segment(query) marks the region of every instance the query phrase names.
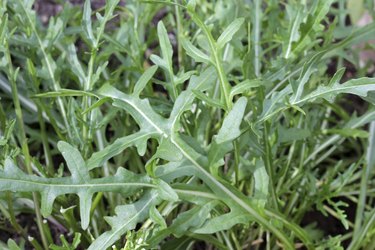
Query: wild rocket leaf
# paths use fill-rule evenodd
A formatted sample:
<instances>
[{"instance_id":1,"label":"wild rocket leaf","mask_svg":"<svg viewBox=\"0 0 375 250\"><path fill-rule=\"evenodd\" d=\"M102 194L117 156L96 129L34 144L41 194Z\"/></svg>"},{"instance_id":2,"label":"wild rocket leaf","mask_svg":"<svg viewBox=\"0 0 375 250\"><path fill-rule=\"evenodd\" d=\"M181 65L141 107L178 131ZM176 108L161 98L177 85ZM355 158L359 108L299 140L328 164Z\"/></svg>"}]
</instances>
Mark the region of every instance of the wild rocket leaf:
<instances>
[{"instance_id":1,"label":"wild rocket leaf","mask_svg":"<svg viewBox=\"0 0 375 250\"><path fill-rule=\"evenodd\" d=\"M155 170L155 176L167 182L171 182L175 179L179 177L186 176L191 176L196 174L196 172L192 163L187 160L181 160L183 161L175 162L170 162L166 164L162 165L158 165L156 169Z\"/></svg>"},{"instance_id":2,"label":"wild rocket leaf","mask_svg":"<svg viewBox=\"0 0 375 250\"><path fill-rule=\"evenodd\" d=\"M153 182L157 185L158 189L159 197L163 199L164 200L175 202L178 200L178 196L177 194L167 183L160 179L153 180L155 181Z\"/></svg>"},{"instance_id":3,"label":"wild rocket leaf","mask_svg":"<svg viewBox=\"0 0 375 250\"><path fill-rule=\"evenodd\" d=\"M110 247L123 235L127 232L135 228L138 222L140 222L148 218L150 208L158 204L160 201L156 192L151 191L144 194L140 200L132 204L126 205L117 206L115 210L117 216L111 217L107 217L106 220L111 226L111 230L106 232L102 234L92 243L88 249L89 250L106 249Z\"/></svg>"},{"instance_id":4,"label":"wild rocket leaf","mask_svg":"<svg viewBox=\"0 0 375 250\"><path fill-rule=\"evenodd\" d=\"M212 201L202 206L203 207L197 206L190 210L186 212L181 214L173 221L171 226L167 229L171 232L177 237L181 237L184 233L185 232L200 227L210 215L210 211L217 205L217 201Z\"/></svg>"},{"instance_id":5,"label":"wild rocket leaf","mask_svg":"<svg viewBox=\"0 0 375 250\"><path fill-rule=\"evenodd\" d=\"M161 57L160 57L156 55L151 55L150 59L157 65L164 69L166 71L166 75L169 81L171 81L171 85L173 82L174 77L172 61L173 51L169 38L167 31L162 21L159 21L157 28L159 41L160 45Z\"/></svg>"},{"instance_id":6,"label":"wild rocket leaf","mask_svg":"<svg viewBox=\"0 0 375 250\"><path fill-rule=\"evenodd\" d=\"M343 93L357 95L362 97L366 97L371 91L375 91L375 78L371 78L363 77L365 78L353 79L348 81L342 84L335 82L330 86L320 86L314 91L301 98L294 101L293 104L302 104L306 102L310 102L320 98L324 98L328 101L332 102L336 96Z\"/></svg>"},{"instance_id":7,"label":"wild rocket leaf","mask_svg":"<svg viewBox=\"0 0 375 250\"><path fill-rule=\"evenodd\" d=\"M160 213L155 206L153 206L150 208L149 215L150 219L154 221L153 222L160 225L163 229L168 227L164 219Z\"/></svg>"},{"instance_id":8,"label":"wild rocket leaf","mask_svg":"<svg viewBox=\"0 0 375 250\"><path fill-rule=\"evenodd\" d=\"M255 88L262 86L264 83L263 81L258 79L252 80L247 79L247 80L244 81L239 83L239 84L234 86L231 90L230 95L230 99L234 99L232 98L236 95L243 94L250 90L250 89Z\"/></svg>"},{"instance_id":9,"label":"wild rocket leaf","mask_svg":"<svg viewBox=\"0 0 375 250\"><path fill-rule=\"evenodd\" d=\"M156 65L160 67L166 71L169 72L169 66L166 61L162 58L156 55L151 55L150 58L152 62Z\"/></svg>"},{"instance_id":10,"label":"wild rocket leaf","mask_svg":"<svg viewBox=\"0 0 375 250\"><path fill-rule=\"evenodd\" d=\"M242 97L235 103L235 104L232 109L224 120L222 126L219 131L217 135L215 136L215 140L218 144L223 143L234 140L236 138L240 135L240 128L239 128L242 121L242 118L244 114L247 102L246 98Z\"/></svg>"},{"instance_id":11,"label":"wild rocket leaf","mask_svg":"<svg viewBox=\"0 0 375 250\"><path fill-rule=\"evenodd\" d=\"M233 147L232 142L241 134L240 127L247 103L246 98L242 97L235 103L232 109L224 120L222 126L217 134L214 138L213 142L210 147L209 153L208 154L210 165L213 171L218 171L213 168L218 166L223 164L223 162L218 163L218 161L221 161L225 154L229 152Z\"/></svg>"},{"instance_id":12,"label":"wild rocket leaf","mask_svg":"<svg viewBox=\"0 0 375 250\"><path fill-rule=\"evenodd\" d=\"M211 64L210 57L193 45L189 40L185 39L182 40L182 45L184 48L187 54L191 57L197 62L203 62L201 63Z\"/></svg>"},{"instance_id":13,"label":"wild rocket leaf","mask_svg":"<svg viewBox=\"0 0 375 250\"><path fill-rule=\"evenodd\" d=\"M154 236L150 239L150 245L155 246L160 243L163 239L172 234L179 238L185 233L193 230L202 226L209 216L211 211L217 203L214 200L202 206L197 206L185 212L178 215L178 216L172 223L169 227L165 229L160 231Z\"/></svg>"},{"instance_id":14,"label":"wild rocket leaf","mask_svg":"<svg viewBox=\"0 0 375 250\"><path fill-rule=\"evenodd\" d=\"M128 136L118 139L112 144L100 151L93 154L88 161L89 168L92 169L103 165L106 161L122 152L127 148L131 146L136 146L140 155L145 153L147 142L149 138L162 138L159 136L165 137L169 132L170 126L174 126L182 112L190 108L194 99L194 96L190 89L206 90L210 83L214 81L216 77L214 69L210 67L198 77L194 76L192 77L187 91L182 92L177 99L169 121L167 121L153 111L148 101L139 99L138 95L148 76L155 68L146 73L146 71L143 80L139 80L132 95L125 94L108 85L103 86L99 91L99 94L116 100L115 105L125 109L133 116L140 126L140 131Z\"/></svg>"},{"instance_id":15,"label":"wild rocket leaf","mask_svg":"<svg viewBox=\"0 0 375 250\"><path fill-rule=\"evenodd\" d=\"M83 88L84 85L86 81L87 81L86 76L80 63L78 59L75 46L72 44L71 43L68 47L67 54L68 61L70 62L71 68L71 69L76 76L78 77L81 88Z\"/></svg>"},{"instance_id":16,"label":"wild rocket leaf","mask_svg":"<svg viewBox=\"0 0 375 250\"><path fill-rule=\"evenodd\" d=\"M39 0L2 0L0 7L0 209L11 228L1 228L0 233L13 238L15 231L21 234L20 242L8 246L0 241L0 248L24 248L23 236L34 236L31 243L35 249L107 249L116 247L134 250L158 248L167 250L197 248L202 244L208 248L235 249L273 245L283 249L337 249L347 242L350 249L373 249L375 212L371 211L374 156L375 84L372 78L353 79L372 74L372 60L366 58L374 47L375 23L359 27L374 14L372 1L352 0L281 1L243 0L185 1L143 0L139 1L109 0L99 4L86 0L81 5L59 4L64 8L47 19ZM347 230L344 236L333 234L330 239L319 224L300 227L306 212L315 207L331 218L339 219ZM342 200L348 196L356 197L356 218L350 221L345 216ZM58 239L51 228L62 227L73 234L79 231L83 239L54 241ZM27 211L41 226L35 230L22 229L22 212ZM46 220L40 219L38 208L40 202L43 215L53 214ZM350 64L347 73L342 68L332 77L331 71ZM350 97L354 94L365 100L370 106ZM345 22L348 14L352 21L361 18L358 24ZM369 12L362 15L355 7Z\"/></svg>"},{"instance_id":17,"label":"wild rocket leaf","mask_svg":"<svg viewBox=\"0 0 375 250\"><path fill-rule=\"evenodd\" d=\"M321 85L315 90L307 94L303 95L303 84L299 86L296 85L295 93L289 99L289 105L286 101L286 99L291 92L291 86L286 87L280 92L274 94L271 99L266 99L264 104L263 111L258 122L269 119L273 116L285 110L294 105L300 106L309 102L313 102L320 99L324 99L332 103L339 94L351 94L359 96L372 103L375 103L374 99L371 95L375 89L375 78L370 78L366 77L357 79L353 79L341 84L340 85L339 81L343 74L343 69L340 69L334 76L327 86Z\"/></svg>"},{"instance_id":18,"label":"wild rocket leaf","mask_svg":"<svg viewBox=\"0 0 375 250\"><path fill-rule=\"evenodd\" d=\"M77 194L80 199L80 208L81 224L83 229L87 229L89 222L92 196L98 192L123 192L127 195L131 195L143 188L156 186L151 183L151 179L147 176L137 175L120 167L114 176L103 177L94 179L89 176L89 170L77 149L65 142L59 142L58 147L67 163L71 176L67 177L53 178L45 178L26 174L17 167L10 158L5 161L4 171L0 171L0 191L27 192L37 192L41 193L41 210L43 215L47 216L51 213L55 199L60 195L69 194Z\"/></svg>"},{"instance_id":19,"label":"wild rocket leaf","mask_svg":"<svg viewBox=\"0 0 375 250\"><path fill-rule=\"evenodd\" d=\"M135 94L131 95L126 94L107 84L106 83L97 93L104 96L110 97L115 100L113 104L118 107L122 108L129 112L140 126L141 130L150 131L148 132L154 131L163 136L167 135L168 125L168 121L153 110L148 100L149 99L139 99Z\"/></svg>"},{"instance_id":20,"label":"wild rocket leaf","mask_svg":"<svg viewBox=\"0 0 375 250\"><path fill-rule=\"evenodd\" d=\"M169 39L168 33L162 21L159 21L157 28L160 47L161 57L156 55L151 55L150 58L152 62L162 68L164 72L166 80L166 84L165 86L168 92L173 99L177 98L176 86L180 83L176 82L176 78L173 71L173 64L172 59L173 53L173 49Z\"/></svg>"},{"instance_id":21,"label":"wild rocket leaf","mask_svg":"<svg viewBox=\"0 0 375 250\"><path fill-rule=\"evenodd\" d=\"M257 160L255 164L255 169L253 173L254 179L254 195L255 203L260 207L264 207L266 204L269 191L269 176L264 165L262 161L258 160Z\"/></svg>"},{"instance_id":22,"label":"wild rocket leaf","mask_svg":"<svg viewBox=\"0 0 375 250\"><path fill-rule=\"evenodd\" d=\"M220 231L227 230L234 226L234 225L246 223L252 219L247 214L243 214L240 210L234 210L230 212L213 218L206 221L206 223L204 224L199 228L195 230L194 229L194 233L203 234L212 234Z\"/></svg>"},{"instance_id":23,"label":"wild rocket leaf","mask_svg":"<svg viewBox=\"0 0 375 250\"><path fill-rule=\"evenodd\" d=\"M227 43L231 41L236 32L241 28L241 26L244 22L244 18L237 18L227 27L219 37L217 40L217 45L218 49L222 49Z\"/></svg>"},{"instance_id":24,"label":"wild rocket leaf","mask_svg":"<svg viewBox=\"0 0 375 250\"><path fill-rule=\"evenodd\" d=\"M48 41L47 47L49 47L50 48L61 36L63 32L63 21L60 19L62 18L51 18L51 21L50 19L49 24L46 37L46 41Z\"/></svg>"},{"instance_id":25,"label":"wild rocket leaf","mask_svg":"<svg viewBox=\"0 0 375 250\"><path fill-rule=\"evenodd\" d=\"M211 88L214 82L217 78L216 72L214 67L209 67L203 71L199 76L193 75L190 79L189 84L187 90L182 92L178 97L175 102L170 116L170 120L172 120L172 125L179 121L178 120L182 113L190 109L191 109L193 102L195 98L193 91L205 91Z\"/></svg>"},{"instance_id":26,"label":"wild rocket leaf","mask_svg":"<svg viewBox=\"0 0 375 250\"><path fill-rule=\"evenodd\" d=\"M92 28L91 13L92 15L91 2L90 0L86 0L84 4L82 20L82 27L86 38L89 42L91 46L95 46L95 42L96 43Z\"/></svg>"},{"instance_id":27,"label":"wild rocket leaf","mask_svg":"<svg viewBox=\"0 0 375 250\"><path fill-rule=\"evenodd\" d=\"M105 12L104 17L99 14L101 13L97 12L96 15L100 24L98 28L97 27L96 42L96 47L97 47L104 32L106 24L112 17L113 19L113 13L120 0L107 0L106 3L105 8Z\"/></svg>"},{"instance_id":28,"label":"wild rocket leaf","mask_svg":"<svg viewBox=\"0 0 375 250\"><path fill-rule=\"evenodd\" d=\"M213 107L219 108L224 110L227 108L218 100L216 100L207 96L207 95L197 90L194 90L192 91L197 98L209 105Z\"/></svg>"},{"instance_id":29,"label":"wild rocket leaf","mask_svg":"<svg viewBox=\"0 0 375 250\"><path fill-rule=\"evenodd\" d=\"M322 28L320 28L320 23L325 17L329 10L331 5L333 2L333 0L319 0L315 5L315 9L309 12L313 12L309 15L308 15L306 23L302 24L300 27L301 36L299 40L295 45L293 49L293 53L297 53L303 50L308 44L310 40L310 36L313 32L318 30Z\"/></svg>"},{"instance_id":30,"label":"wild rocket leaf","mask_svg":"<svg viewBox=\"0 0 375 250\"><path fill-rule=\"evenodd\" d=\"M94 153L87 161L87 165L89 169L93 169L102 166L108 160L117 155L121 153L127 148L132 146L136 146L140 155L144 155L146 148L148 139L154 137L155 133L152 132L140 131L139 132L120 138L116 139L115 142L108 146L102 150Z\"/></svg>"},{"instance_id":31,"label":"wild rocket leaf","mask_svg":"<svg viewBox=\"0 0 375 250\"><path fill-rule=\"evenodd\" d=\"M144 72L135 85L134 89L133 94L139 96L139 95L153 76L155 73L158 67L156 66L152 66Z\"/></svg>"},{"instance_id":32,"label":"wild rocket leaf","mask_svg":"<svg viewBox=\"0 0 375 250\"><path fill-rule=\"evenodd\" d=\"M303 20L304 15L303 14L303 8L301 7L298 8L298 10L294 11L291 10L292 6L289 6L288 4L287 8L289 8L289 12L295 14L291 17L294 19L290 21L289 36L288 42L286 47L287 47L285 54L285 58L289 58L292 47L293 42L298 41L298 40L300 37L299 28Z\"/></svg>"},{"instance_id":33,"label":"wild rocket leaf","mask_svg":"<svg viewBox=\"0 0 375 250\"><path fill-rule=\"evenodd\" d=\"M184 137L175 132L181 115L191 104L194 99L194 95L189 88L179 96L168 120L155 113L152 109L148 102L132 95L128 95L106 84L99 92L103 96L114 98L114 105L124 109L129 112L139 125L141 129L156 133L156 137L160 142L162 138L171 142L175 147L194 167L194 171L199 178L215 193L220 195L224 202L233 209L237 208L250 215L255 220L274 232L285 245L291 247L291 243L277 228L273 228L266 218L260 214L254 204L249 201L237 190L229 185L218 180L208 172L209 165L207 157L199 152L185 141ZM246 98L240 98L236 103L222 127L216 139L216 144L223 143L226 145L240 135L239 126L242 120L243 113L247 103ZM308 237L290 224L287 224L303 241L308 243ZM221 158L230 148L227 145L225 151L212 150L214 160ZM192 86L193 89L200 86L199 82ZM235 127L232 133L224 129L230 130ZM234 127L232 122L235 123Z\"/></svg>"},{"instance_id":34,"label":"wild rocket leaf","mask_svg":"<svg viewBox=\"0 0 375 250\"><path fill-rule=\"evenodd\" d=\"M79 151L66 142L60 141L58 144L58 148L64 158L71 173L73 182L81 183L85 183L86 182L90 179L89 172L86 166L86 164Z\"/></svg>"},{"instance_id":35,"label":"wild rocket leaf","mask_svg":"<svg viewBox=\"0 0 375 250\"><path fill-rule=\"evenodd\" d=\"M162 56L169 68L173 67L172 66L172 62L173 50L170 42L169 39L167 31L162 21L161 20L158 24L158 28L157 26L159 40L161 51Z\"/></svg>"},{"instance_id":36,"label":"wild rocket leaf","mask_svg":"<svg viewBox=\"0 0 375 250\"><path fill-rule=\"evenodd\" d=\"M310 78L310 77L315 70L316 72L316 67L317 63L321 57L322 57L324 52L320 52L312 56L310 60L304 64L303 68L299 77L296 81L292 81L292 85L291 83L293 89L294 95L292 98L295 100L299 99L302 95L306 84Z\"/></svg>"}]
</instances>

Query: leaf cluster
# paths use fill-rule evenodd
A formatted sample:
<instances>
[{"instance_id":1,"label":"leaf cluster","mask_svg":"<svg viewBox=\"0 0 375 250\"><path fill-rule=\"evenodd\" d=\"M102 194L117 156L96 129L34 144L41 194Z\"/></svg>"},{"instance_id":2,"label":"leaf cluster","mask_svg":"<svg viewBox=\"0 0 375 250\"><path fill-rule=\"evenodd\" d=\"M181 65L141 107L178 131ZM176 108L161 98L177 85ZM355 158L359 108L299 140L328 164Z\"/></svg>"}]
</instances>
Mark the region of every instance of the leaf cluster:
<instances>
[{"instance_id":1,"label":"leaf cluster","mask_svg":"<svg viewBox=\"0 0 375 250\"><path fill-rule=\"evenodd\" d=\"M271 0L169 1L131 1L108 0L102 8L93 10L89 0L79 7L60 0L62 11L43 25L33 7L33 1L2 0L0 7L0 212L12 229L0 224L0 230L10 237L20 235L22 240L0 243L3 249L22 249L31 246L36 249L195 249L199 244L216 249L297 249L358 249L374 247L375 217L374 206L375 122L375 80L371 63L363 64L358 44L366 43L371 47L375 24L359 27L345 23L348 10L343 1L325 0L280 2ZM25 212L35 217L37 232L30 231L20 219ZM338 223L340 229L333 231L323 226L322 216L331 223ZM369 10L374 9L372 1L361 1ZM58 229L63 233L62 237L52 234ZM311 219L311 213L320 215Z\"/></svg>"}]
</instances>

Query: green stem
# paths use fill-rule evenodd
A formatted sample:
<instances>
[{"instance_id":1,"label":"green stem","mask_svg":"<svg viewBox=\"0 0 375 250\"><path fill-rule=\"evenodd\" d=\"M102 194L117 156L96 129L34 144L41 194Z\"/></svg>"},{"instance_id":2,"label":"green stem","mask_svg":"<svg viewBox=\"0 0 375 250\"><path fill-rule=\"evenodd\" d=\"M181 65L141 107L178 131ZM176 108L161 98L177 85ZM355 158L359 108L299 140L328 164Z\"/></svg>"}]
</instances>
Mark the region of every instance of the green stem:
<instances>
[{"instance_id":1,"label":"green stem","mask_svg":"<svg viewBox=\"0 0 375 250\"><path fill-rule=\"evenodd\" d=\"M197 152L174 131L174 121L170 126L171 130L160 126L153 119L149 117L149 110L144 110L136 104L131 97L123 93L121 97L109 95L106 96L123 101L133 108L138 115L144 118L145 122L149 123L150 128L164 138L169 140L194 167L196 175L216 194L220 195L221 199L229 206L233 209L238 209L242 212L251 216L254 221L272 231L276 237L280 239L286 247L292 249L293 247L293 242L285 232L274 226L270 222L269 217L264 215L265 210L254 206L247 196L246 196L237 189L230 185L225 181L216 178L210 173L207 158ZM278 220L282 221L285 226L293 232L305 243L308 248L311 248L311 242L308 236L303 230L293 223L276 214L266 210L270 216ZM192 97L185 97L188 99Z\"/></svg>"},{"instance_id":2,"label":"green stem","mask_svg":"<svg viewBox=\"0 0 375 250\"><path fill-rule=\"evenodd\" d=\"M261 66L260 57L260 49L261 51L260 42L260 30L262 15L261 4L262 0L255 0L255 14L254 19L255 17L254 32L254 68L255 74L258 78L260 75L260 70Z\"/></svg>"},{"instance_id":3,"label":"green stem","mask_svg":"<svg viewBox=\"0 0 375 250\"><path fill-rule=\"evenodd\" d=\"M360 192L357 204L357 209L355 219L355 223L354 228L353 237L357 237L362 227L364 213L365 209L367 193L368 181L371 175L371 171L373 167L371 164L373 164L372 160L371 160L374 149L373 150L374 145L373 144L375 139L373 138L375 135L375 122L371 122L370 127L370 132L369 145L367 155L367 161L362 170L361 180L360 185Z\"/></svg>"},{"instance_id":4,"label":"green stem","mask_svg":"<svg viewBox=\"0 0 375 250\"><path fill-rule=\"evenodd\" d=\"M22 152L24 156L26 169L31 176L33 173L31 165L31 160L24 124L21 106L18 96L18 92L16 84L17 75L19 70L14 70L10 54L9 47L8 43L6 41L5 46L6 50L5 54L8 64L9 75L12 91L12 95L15 108L15 111L19 128L20 133L19 133ZM44 249L48 249L48 245L45 233L43 229L42 218L40 211L38 198L36 193L34 191L32 194L37 220L37 224L41 236Z\"/></svg>"},{"instance_id":5,"label":"green stem","mask_svg":"<svg viewBox=\"0 0 375 250\"><path fill-rule=\"evenodd\" d=\"M99 192L95 197L90 210L90 218L91 218L96 208L102 199L103 195L103 192Z\"/></svg>"},{"instance_id":6,"label":"green stem","mask_svg":"<svg viewBox=\"0 0 375 250\"><path fill-rule=\"evenodd\" d=\"M239 179L238 180L239 176L239 164L240 160L239 145L238 141L237 140L233 142L234 150L234 156L235 162L234 166L235 174L235 185L237 186Z\"/></svg>"},{"instance_id":7,"label":"green stem","mask_svg":"<svg viewBox=\"0 0 375 250\"><path fill-rule=\"evenodd\" d=\"M95 134L96 134L96 138L97 140L96 144L99 150L100 151L104 149L104 140L105 140L104 136L104 132L103 132L99 129L98 129ZM107 160L103 165L103 169L102 174L103 172L103 176L110 176L110 173L109 164ZM114 199L114 197L112 193L108 193L107 195L109 204L111 208L114 208L115 204Z\"/></svg>"},{"instance_id":8,"label":"green stem","mask_svg":"<svg viewBox=\"0 0 375 250\"><path fill-rule=\"evenodd\" d=\"M180 11L177 4L177 0L175 0L176 5L175 6L175 11L177 26L177 34L178 58L178 63L179 67L181 67L183 60L183 52L181 42L182 27L181 22L181 18Z\"/></svg>"},{"instance_id":9,"label":"green stem","mask_svg":"<svg viewBox=\"0 0 375 250\"><path fill-rule=\"evenodd\" d=\"M33 237L29 236L28 239L30 243L34 248L36 250L40 250L44 249L42 247L37 240Z\"/></svg>"},{"instance_id":10,"label":"green stem","mask_svg":"<svg viewBox=\"0 0 375 250\"><path fill-rule=\"evenodd\" d=\"M95 60L97 51L94 48L91 54L88 66L88 70L84 87L84 91L91 91L93 86L92 77L93 77L94 65ZM88 122L88 117L91 117L91 111L84 114L83 117L82 131L83 133L83 140L86 144L84 146L83 144L84 150L85 156L88 152L87 146L87 142L93 137L90 135L91 119ZM83 96L83 105L85 111L90 105L91 103L91 97L87 96Z\"/></svg>"},{"instance_id":11,"label":"green stem","mask_svg":"<svg viewBox=\"0 0 375 250\"><path fill-rule=\"evenodd\" d=\"M94 83L92 78L93 78L95 62L96 58L100 45L100 41L103 35L105 30L106 24L113 16L112 14L115 7L115 5L110 5L110 8L106 12L103 18L100 23L99 29L97 31L95 41L92 48L90 59L88 65L88 70L86 78L86 81L84 85L84 91L92 91ZM91 126L93 118L91 110L90 112L83 114L83 123L82 127L83 135L83 140L86 144L84 146L84 152L86 156L88 152L87 146L89 141L91 141L93 136L92 135ZM83 96L83 101L84 111L91 105L91 97L87 96Z\"/></svg>"},{"instance_id":12,"label":"green stem","mask_svg":"<svg viewBox=\"0 0 375 250\"><path fill-rule=\"evenodd\" d=\"M277 196L275 189L274 174L274 170L272 164L272 158L271 160L272 155L271 146L269 142L269 136L268 138L269 131L268 124L264 123L264 128L263 137L265 152L263 156L263 160L265 165L265 167L269 176L269 186L272 198L273 205L277 212L278 210L279 212L279 207L278 203Z\"/></svg>"},{"instance_id":13,"label":"green stem","mask_svg":"<svg viewBox=\"0 0 375 250\"><path fill-rule=\"evenodd\" d=\"M236 249L237 250L242 250L242 248L237 238L236 234L232 231L231 232L231 237L235 245Z\"/></svg>"},{"instance_id":14,"label":"green stem","mask_svg":"<svg viewBox=\"0 0 375 250\"><path fill-rule=\"evenodd\" d=\"M227 110L230 110L232 106L232 101L230 98L230 85L225 73L221 56L221 52L217 47L216 42L213 37L211 33L201 19L193 12L189 11L189 13L191 16L194 22L200 27L207 37L211 53L211 55L213 58L213 63L217 72L220 83L220 86Z\"/></svg>"},{"instance_id":15,"label":"green stem","mask_svg":"<svg viewBox=\"0 0 375 250\"><path fill-rule=\"evenodd\" d=\"M46 128L42 113L43 112L41 106L39 105L37 105L38 109L38 118L41 130L41 137L43 146L45 161L47 168L47 170L48 174L52 176L54 173L54 168L50 150L48 139L46 132Z\"/></svg>"},{"instance_id":16,"label":"green stem","mask_svg":"<svg viewBox=\"0 0 375 250\"><path fill-rule=\"evenodd\" d=\"M51 63L44 48L44 46L40 37L32 20L22 1L18 0L30 24L30 26L39 44L39 46L46 64L47 70L53 84L54 91L57 91L61 89L60 85L55 78L53 69L52 68ZM72 136L69 123L67 119L66 113L63 101L60 97L57 97L57 100L58 106L64 121L65 127L68 133L69 137L71 137Z\"/></svg>"},{"instance_id":17,"label":"green stem","mask_svg":"<svg viewBox=\"0 0 375 250\"><path fill-rule=\"evenodd\" d=\"M51 230L49 226L48 222L45 218L43 221L43 225L42 223L45 234L46 232L46 237L49 244L49 245L53 243L54 242L53 239L51 232Z\"/></svg>"},{"instance_id":18,"label":"green stem","mask_svg":"<svg viewBox=\"0 0 375 250\"><path fill-rule=\"evenodd\" d=\"M275 234L285 245L287 247L292 249L293 245L291 242L283 232L273 226L269 222L268 218L264 217L246 201L246 199L239 196L243 196L239 192L229 189L228 186L218 180L207 171L202 164L194 159L200 159L195 154L193 150L179 138L172 135L171 141L191 163L196 167L196 171L198 172L200 177L216 194L220 193L222 198L228 199L238 205L242 209L248 213L253 217L255 221L264 226ZM308 240L302 232L295 226L293 231L299 235L302 240L308 242ZM289 228L294 226L290 223L288 223ZM283 220L285 224L288 221ZM270 213L274 216L277 214ZM278 220L282 218L278 216Z\"/></svg>"},{"instance_id":19,"label":"green stem","mask_svg":"<svg viewBox=\"0 0 375 250\"><path fill-rule=\"evenodd\" d=\"M27 239L27 236L25 231L18 223L15 217L15 213L14 213L12 196L10 192L6 192L6 196L8 205L8 211L1 209L0 209L4 216L9 219L9 220L11 224L17 232L22 234L25 239Z\"/></svg>"}]
</instances>

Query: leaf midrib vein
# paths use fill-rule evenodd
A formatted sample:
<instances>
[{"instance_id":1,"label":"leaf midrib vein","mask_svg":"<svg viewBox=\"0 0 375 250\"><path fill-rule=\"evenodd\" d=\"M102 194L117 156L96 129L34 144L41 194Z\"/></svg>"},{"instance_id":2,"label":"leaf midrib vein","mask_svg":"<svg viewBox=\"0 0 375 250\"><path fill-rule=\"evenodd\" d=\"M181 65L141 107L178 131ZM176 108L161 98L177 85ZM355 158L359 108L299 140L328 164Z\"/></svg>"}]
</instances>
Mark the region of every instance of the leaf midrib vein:
<instances>
[{"instance_id":1,"label":"leaf midrib vein","mask_svg":"<svg viewBox=\"0 0 375 250\"><path fill-rule=\"evenodd\" d=\"M373 84L361 84L363 85L351 86L345 86L341 87L341 86L338 87L325 90L321 91L323 92L318 92L319 90L315 90L317 91L317 93L314 94L314 93L308 95L304 98L294 103L295 104L299 104L304 102L318 97L323 95L332 93L333 92L346 90L359 87L363 87L372 86L375 90L375 85Z\"/></svg>"},{"instance_id":2,"label":"leaf midrib vein","mask_svg":"<svg viewBox=\"0 0 375 250\"><path fill-rule=\"evenodd\" d=\"M9 181L32 185L53 187L68 188L72 187L77 188L87 188L96 187L117 186L141 186L155 188L156 186L152 184L138 182L126 183L98 183L78 184L71 184L51 183L45 183L38 181L26 180L22 180L11 178L0 178L0 182L4 181L5 182L9 182Z\"/></svg>"},{"instance_id":3,"label":"leaf midrib vein","mask_svg":"<svg viewBox=\"0 0 375 250\"><path fill-rule=\"evenodd\" d=\"M126 102L131 106L146 119L146 121L150 123L157 131L165 137L169 136L150 119L148 118L146 114L144 114L142 110L141 110L132 102L131 102L127 99L125 99L121 100Z\"/></svg>"}]
</instances>

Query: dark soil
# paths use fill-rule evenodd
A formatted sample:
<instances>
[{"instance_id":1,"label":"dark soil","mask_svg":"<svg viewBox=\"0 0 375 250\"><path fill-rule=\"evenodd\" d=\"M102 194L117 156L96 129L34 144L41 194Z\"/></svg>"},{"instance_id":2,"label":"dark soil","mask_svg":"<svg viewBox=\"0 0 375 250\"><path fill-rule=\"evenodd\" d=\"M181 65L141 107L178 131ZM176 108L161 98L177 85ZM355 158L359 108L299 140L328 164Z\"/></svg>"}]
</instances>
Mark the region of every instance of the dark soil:
<instances>
[{"instance_id":1,"label":"dark soil","mask_svg":"<svg viewBox=\"0 0 375 250\"><path fill-rule=\"evenodd\" d=\"M38 14L42 23L47 24L50 18L50 17L54 16L59 13L63 8L63 4L61 3L66 1L50 0L36 0L34 4L34 8ZM91 5L92 9L96 10L104 6L106 1L104 0L91 0ZM74 5L79 5L81 6L84 2L84 0L68 0L67 2Z\"/></svg>"}]
</instances>

